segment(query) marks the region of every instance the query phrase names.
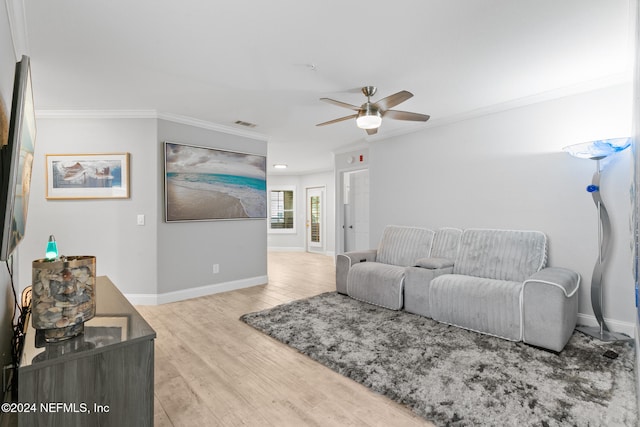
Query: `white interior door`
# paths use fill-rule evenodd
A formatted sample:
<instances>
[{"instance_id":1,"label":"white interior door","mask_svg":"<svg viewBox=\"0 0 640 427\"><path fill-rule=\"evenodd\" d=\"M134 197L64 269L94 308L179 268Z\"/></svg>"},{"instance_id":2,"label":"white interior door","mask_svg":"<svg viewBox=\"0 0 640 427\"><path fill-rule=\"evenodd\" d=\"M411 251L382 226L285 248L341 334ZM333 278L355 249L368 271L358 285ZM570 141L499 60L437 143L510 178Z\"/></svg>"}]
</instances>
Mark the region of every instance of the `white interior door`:
<instances>
[{"instance_id":1,"label":"white interior door","mask_svg":"<svg viewBox=\"0 0 640 427\"><path fill-rule=\"evenodd\" d=\"M370 249L369 234L369 173L367 169L358 171L345 173L344 179L345 185L344 193L345 197L344 212L344 242L345 252Z\"/></svg>"},{"instance_id":2,"label":"white interior door","mask_svg":"<svg viewBox=\"0 0 640 427\"><path fill-rule=\"evenodd\" d=\"M324 239L325 232L324 228L325 220L325 213L324 188L307 188L306 195L306 231L307 251L312 252L323 252L325 244Z\"/></svg>"}]
</instances>

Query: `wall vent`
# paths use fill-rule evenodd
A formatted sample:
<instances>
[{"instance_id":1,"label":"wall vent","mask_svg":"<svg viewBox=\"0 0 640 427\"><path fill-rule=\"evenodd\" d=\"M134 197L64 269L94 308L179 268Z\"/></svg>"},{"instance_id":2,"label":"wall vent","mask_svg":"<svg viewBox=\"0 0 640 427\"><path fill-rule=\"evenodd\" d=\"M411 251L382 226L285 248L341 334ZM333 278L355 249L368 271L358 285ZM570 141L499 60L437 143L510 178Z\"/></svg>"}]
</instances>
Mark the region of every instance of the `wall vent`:
<instances>
[{"instance_id":1,"label":"wall vent","mask_svg":"<svg viewBox=\"0 0 640 427\"><path fill-rule=\"evenodd\" d=\"M253 128L257 126L257 125L252 123L240 120L236 120L238 121L235 121L235 124L246 127Z\"/></svg>"}]
</instances>

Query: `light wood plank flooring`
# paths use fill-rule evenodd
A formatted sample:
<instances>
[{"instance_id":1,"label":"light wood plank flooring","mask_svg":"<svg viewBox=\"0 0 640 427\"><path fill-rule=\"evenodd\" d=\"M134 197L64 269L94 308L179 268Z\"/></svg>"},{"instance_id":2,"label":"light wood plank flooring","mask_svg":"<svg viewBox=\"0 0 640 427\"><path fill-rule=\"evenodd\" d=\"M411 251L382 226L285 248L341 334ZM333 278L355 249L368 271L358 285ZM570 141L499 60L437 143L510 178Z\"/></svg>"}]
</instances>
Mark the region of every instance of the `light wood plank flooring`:
<instances>
[{"instance_id":1,"label":"light wood plank flooring","mask_svg":"<svg viewBox=\"0 0 640 427\"><path fill-rule=\"evenodd\" d=\"M137 306L140 312L157 332L155 360L155 426L427 426L431 425L405 408L353 381L336 373L285 345L257 331L238 320L241 315L335 289L335 269L332 258L317 254L273 252L269 254L268 271L269 283L265 285L158 306Z\"/></svg>"}]
</instances>

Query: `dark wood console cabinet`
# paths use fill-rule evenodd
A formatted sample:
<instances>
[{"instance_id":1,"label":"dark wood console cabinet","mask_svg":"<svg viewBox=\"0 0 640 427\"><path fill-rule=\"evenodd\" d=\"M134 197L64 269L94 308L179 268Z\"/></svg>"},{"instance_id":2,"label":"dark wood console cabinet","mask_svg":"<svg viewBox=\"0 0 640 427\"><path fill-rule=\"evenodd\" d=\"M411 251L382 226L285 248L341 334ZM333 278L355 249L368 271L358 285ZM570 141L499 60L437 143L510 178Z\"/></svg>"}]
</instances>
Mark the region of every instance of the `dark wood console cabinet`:
<instances>
[{"instance_id":1,"label":"dark wood console cabinet","mask_svg":"<svg viewBox=\"0 0 640 427\"><path fill-rule=\"evenodd\" d=\"M18 416L19 426L75 427L101 426L153 426L154 378L154 346L155 332L106 276L97 277L96 296L96 316L85 324L85 331L83 335L58 343L51 344L41 343L34 329L29 325L18 375L18 396L21 407Z\"/></svg>"}]
</instances>

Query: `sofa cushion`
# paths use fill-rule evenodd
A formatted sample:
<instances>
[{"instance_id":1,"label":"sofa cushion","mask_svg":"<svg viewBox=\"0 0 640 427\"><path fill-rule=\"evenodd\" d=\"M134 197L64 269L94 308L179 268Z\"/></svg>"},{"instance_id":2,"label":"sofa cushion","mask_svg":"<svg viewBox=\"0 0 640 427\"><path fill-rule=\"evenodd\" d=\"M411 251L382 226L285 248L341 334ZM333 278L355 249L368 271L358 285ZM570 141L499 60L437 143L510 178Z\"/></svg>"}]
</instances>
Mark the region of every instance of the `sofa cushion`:
<instances>
[{"instance_id":1,"label":"sofa cushion","mask_svg":"<svg viewBox=\"0 0 640 427\"><path fill-rule=\"evenodd\" d=\"M428 258L422 258L417 260L414 267L419 267L427 269L438 269L450 267L453 267L454 263L454 260L449 258L437 258L432 257Z\"/></svg>"},{"instance_id":2,"label":"sofa cushion","mask_svg":"<svg viewBox=\"0 0 640 427\"><path fill-rule=\"evenodd\" d=\"M546 237L543 233L535 231L494 230L489 229L468 229L463 232L460 244L460 248L454 266L454 274L467 275L493 279L515 281L522 281L545 266L547 247Z\"/></svg>"},{"instance_id":3,"label":"sofa cushion","mask_svg":"<svg viewBox=\"0 0 640 427\"><path fill-rule=\"evenodd\" d=\"M515 341L521 340L521 321L520 298L523 282L498 280L453 274L447 274L434 278L431 282L429 290L429 299L430 313L433 319L445 323Z\"/></svg>"},{"instance_id":4,"label":"sofa cushion","mask_svg":"<svg viewBox=\"0 0 640 427\"><path fill-rule=\"evenodd\" d=\"M435 278L441 275L452 273L453 267L436 268L407 267L405 272L404 291L404 310L408 312L421 315L427 317L431 317L430 309L429 296L430 283Z\"/></svg>"},{"instance_id":5,"label":"sofa cushion","mask_svg":"<svg viewBox=\"0 0 640 427\"><path fill-rule=\"evenodd\" d=\"M416 260L422 258L429 257L431 250L434 234L432 230L423 228L399 226L386 226L378 249L376 262L405 267L415 265Z\"/></svg>"},{"instance_id":6,"label":"sofa cushion","mask_svg":"<svg viewBox=\"0 0 640 427\"><path fill-rule=\"evenodd\" d=\"M394 310L398 310L402 308L403 304L403 289L405 274L405 267L383 264L376 262L364 262L352 266L348 273L347 280L347 294L352 298Z\"/></svg>"},{"instance_id":7,"label":"sofa cushion","mask_svg":"<svg viewBox=\"0 0 640 427\"><path fill-rule=\"evenodd\" d=\"M453 228L440 228L435 233L430 257L455 259L458 253L461 236L463 232L461 229Z\"/></svg>"}]
</instances>

